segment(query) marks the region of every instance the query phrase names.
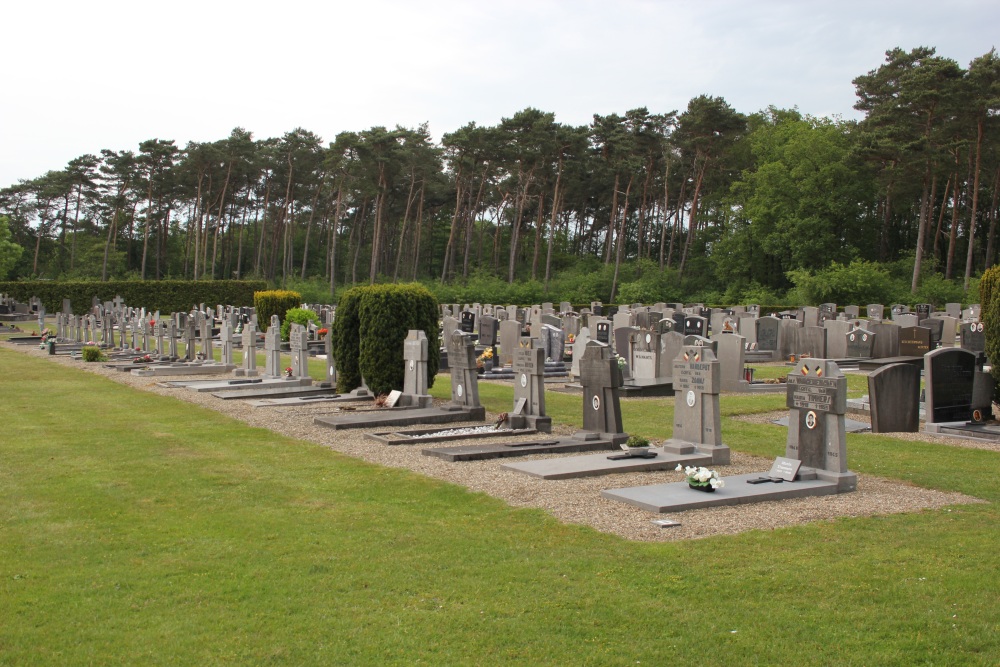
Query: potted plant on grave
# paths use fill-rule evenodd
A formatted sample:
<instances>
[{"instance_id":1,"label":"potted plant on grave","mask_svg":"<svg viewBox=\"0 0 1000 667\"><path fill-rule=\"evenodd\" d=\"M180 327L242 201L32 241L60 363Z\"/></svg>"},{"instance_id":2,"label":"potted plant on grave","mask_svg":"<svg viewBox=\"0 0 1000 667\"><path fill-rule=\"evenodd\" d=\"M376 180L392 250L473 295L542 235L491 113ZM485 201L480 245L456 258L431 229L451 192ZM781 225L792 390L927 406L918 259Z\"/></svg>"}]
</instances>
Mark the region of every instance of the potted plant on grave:
<instances>
[{"instance_id":1,"label":"potted plant on grave","mask_svg":"<svg viewBox=\"0 0 1000 667\"><path fill-rule=\"evenodd\" d=\"M491 348L486 348L482 354L477 358L477 368L482 368L484 372L488 372L492 370L493 366L493 352Z\"/></svg>"},{"instance_id":2,"label":"potted plant on grave","mask_svg":"<svg viewBox=\"0 0 1000 667\"><path fill-rule=\"evenodd\" d=\"M684 467L680 464L674 469L678 471L682 470L686 475L686 481L691 489L707 492L713 492L718 489L724 487L725 483L719 476L718 472L704 467Z\"/></svg>"},{"instance_id":3,"label":"potted plant on grave","mask_svg":"<svg viewBox=\"0 0 1000 667\"><path fill-rule=\"evenodd\" d=\"M630 435L627 441L621 446L632 455L645 455L649 450L650 444L647 438L637 435Z\"/></svg>"},{"instance_id":4,"label":"potted plant on grave","mask_svg":"<svg viewBox=\"0 0 1000 667\"><path fill-rule=\"evenodd\" d=\"M293 376L293 368L291 366L284 368L285 377L288 378L292 378Z\"/></svg>"}]
</instances>

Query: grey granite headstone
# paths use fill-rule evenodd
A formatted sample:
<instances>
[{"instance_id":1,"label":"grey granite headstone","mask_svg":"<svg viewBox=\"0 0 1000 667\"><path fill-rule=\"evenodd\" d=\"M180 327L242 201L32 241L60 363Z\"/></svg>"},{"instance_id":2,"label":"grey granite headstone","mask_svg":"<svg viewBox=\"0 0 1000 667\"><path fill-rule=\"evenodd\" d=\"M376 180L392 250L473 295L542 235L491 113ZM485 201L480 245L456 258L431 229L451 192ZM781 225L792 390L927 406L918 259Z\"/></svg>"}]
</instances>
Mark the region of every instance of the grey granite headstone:
<instances>
[{"instance_id":1,"label":"grey granite headstone","mask_svg":"<svg viewBox=\"0 0 1000 667\"><path fill-rule=\"evenodd\" d=\"M551 418L545 415L544 377L545 353L543 349L527 348L519 348L515 353L513 364L514 378L514 410L509 416L511 428L532 428L544 432L551 432Z\"/></svg>"},{"instance_id":2,"label":"grey granite headstone","mask_svg":"<svg viewBox=\"0 0 1000 667\"><path fill-rule=\"evenodd\" d=\"M451 404L465 408L480 408L478 390L478 376L474 341L471 335L464 334L460 331L454 331L449 341L448 350L449 366L451 370L452 385Z\"/></svg>"},{"instance_id":3,"label":"grey granite headstone","mask_svg":"<svg viewBox=\"0 0 1000 667\"><path fill-rule=\"evenodd\" d=\"M794 353L798 355L806 355L816 358L824 359L828 356L826 344L826 329L819 326L806 325L795 330L795 336Z\"/></svg>"},{"instance_id":4,"label":"grey granite headstone","mask_svg":"<svg viewBox=\"0 0 1000 667\"><path fill-rule=\"evenodd\" d=\"M673 437L664 444L664 451L676 454L689 454L693 449L712 455L712 464L727 465L730 461L730 450L721 442L721 417L719 399L721 384L721 370L719 362L710 348L699 346L685 346L673 363L673 383L675 399Z\"/></svg>"},{"instance_id":5,"label":"grey granite headstone","mask_svg":"<svg viewBox=\"0 0 1000 667\"><path fill-rule=\"evenodd\" d=\"M874 348L872 353L872 357L877 359L899 357L899 331L900 327L890 322L871 322L869 328L875 336Z\"/></svg>"},{"instance_id":6,"label":"grey granite headstone","mask_svg":"<svg viewBox=\"0 0 1000 667\"><path fill-rule=\"evenodd\" d=\"M243 356L242 361L241 368L235 370L234 375L238 377L255 377L258 375L256 359L256 353L257 331L256 326L252 321L244 326L242 334L242 352Z\"/></svg>"},{"instance_id":7,"label":"grey granite headstone","mask_svg":"<svg viewBox=\"0 0 1000 667\"><path fill-rule=\"evenodd\" d=\"M883 304L868 304L866 307L866 317L871 320L878 320L880 321L884 319L884 311L885 309Z\"/></svg>"},{"instance_id":8,"label":"grey granite headstone","mask_svg":"<svg viewBox=\"0 0 1000 667\"><path fill-rule=\"evenodd\" d=\"M276 315L272 316L270 325L265 333L265 342L264 346L265 356L265 368L264 377L273 378L278 378L283 376L280 357L281 353L280 321Z\"/></svg>"},{"instance_id":9,"label":"grey granite headstone","mask_svg":"<svg viewBox=\"0 0 1000 667\"><path fill-rule=\"evenodd\" d=\"M405 340L403 353L404 365L403 398L399 406L410 405L418 405L425 408L433 403L428 393L428 369L429 343L424 330L409 330Z\"/></svg>"},{"instance_id":10,"label":"grey granite headstone","mask_svg":"<svg viewBox=\"0 0 1000 667\"><path fill-rule=\"evenodd\" d=\"M572 346L572 360L570 374L572 377L577 378L580 376L580 360L584 353L587 344L590 340L589 328L583 326L578 333Z\"/></svg>"},{"instance_id":11,"label":"grey granite headstone","mask_svg":"<svg viewBox=\"0 0 1000 667\"><path fill-rule=\"evenodd\" d=\"M795 370L787 376L786 404L789 409L789 424L785 457L802 461L802 465L815 469L818 477L828 481L836 481L840 491L856 489L857 477L847 469L845 417L846 410L847 380L835 362L822 359L804 359L797 363Z\"/></svg>"},{"instance_id":12,"label":"grey granite headstone","mask_svg":"<svg viewBox=\"0 0 1000 667\"><path fill-rule=\"evenodd\" d=\"M979 322L966 322L961 325L960 330L960 347L965 350L972 352L979 356L985 355L985 331L983 323Z\"/></svg>"},{"instance_id":13,"label":"grey granite headstone","mask_svg":"<svg viewBox=\"0 0 1000 667\"><path fill-rule=\"evenodd\" d=\"M826 320L823 325L827 332L826 338L827 352L827 357L834 359L841 359L847 357L847 336L851 328L850 322L839 320Z\"/></svg>"},{"instance_id":14,"label":"grey granite headstone","mask_svg":"<svg viewBox=\"0 0 1000 667\"><path fill-rule=\"evenodd\" d=\"M748 384L745 373L745 339L737 334L724 334L713 335L712 340L716 342L718 353L718 363L720 370L722 391L731 391L735 392L747 390Z\"/></svg>"},{"instance_id":15,"label":"grey granite headstone","mask_svg":"<svg viewBox=\"0 0 1000 667\"><path fill-rule=\"evenodd\" d=\"M498 365L502 367L511 365L513 360L513 354L519 346L522 330L522 324L513 318L500 321L499 326L499 353L500 353Z\"/></svg>"},{"instance_id":16,"label":"grey granite headstone","mask_svg":"<svg viewBox=\"0 0 1000 667\"><path fill-rule=\"evenodd\" d=\"M583 406L583 427L585 431L602 434L615 441L623 440L627 437L623 430L619 396L619 390L622 380L615 357L609 345L592 340L587 345L580 366L584 397Z\"/></svg>"}]
</instances>

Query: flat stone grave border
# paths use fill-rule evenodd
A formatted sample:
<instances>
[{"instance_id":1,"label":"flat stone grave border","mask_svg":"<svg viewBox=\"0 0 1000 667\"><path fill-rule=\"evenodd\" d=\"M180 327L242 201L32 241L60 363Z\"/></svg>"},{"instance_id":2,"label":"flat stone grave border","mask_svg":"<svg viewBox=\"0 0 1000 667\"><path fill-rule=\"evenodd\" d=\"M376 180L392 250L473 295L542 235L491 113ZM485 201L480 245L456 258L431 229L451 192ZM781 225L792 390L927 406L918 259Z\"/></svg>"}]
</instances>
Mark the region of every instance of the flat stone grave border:
<instances>
[{"instance_id":1,"label":"flat stone grave border","mask_svg":"<svg viewBox=\"0 0 1000 667\"><path fill-rule=\"evenodd\" d=\"M429 448L422 450L423 455L440 458L450 462L467 461L474 461L541 454L553 454L583 452L603 450L619 450L619 445L612 439L599 438L589 439L574 436L567 438L558 438L530 441L449 447Z\"/></svg>"},{"instance_id":2,"label":"flat stone grave border","mask_svg":"<svg viewBox=\"0 0 1000 667\"><path fill-rule=\"evenodd\" d=\"M526 435L536 434L538 429L499 429L473 433L461 434L448 432L463 428L478 428L474 424L466 427L417 429L413 430L366 433L363 437L388 445L428 444L438 442ZM431 435L436 433L441 433L440 437ZM489 426L489 422L479 426ZM413 437L415 436L432 436L430 437Z\"/></svg>"},{"instance_id":3,"label":"flat stone grave border","mask_svg":"<svg viewBox=\"0 0 1000 667\"><path fill-rule=\"evenodd\" d=\"M665 452L660 448L649 448L655 453L655 457L644 457L640 456L622 457L606 453L536 460L532 461L503 464L502 468L547 480L570 479L631 472L644 472L675 469L678 464L694 466L706 466L712 464L712 455L699 453L689 454L674 454Z\"/></svg>"}]
</instances>

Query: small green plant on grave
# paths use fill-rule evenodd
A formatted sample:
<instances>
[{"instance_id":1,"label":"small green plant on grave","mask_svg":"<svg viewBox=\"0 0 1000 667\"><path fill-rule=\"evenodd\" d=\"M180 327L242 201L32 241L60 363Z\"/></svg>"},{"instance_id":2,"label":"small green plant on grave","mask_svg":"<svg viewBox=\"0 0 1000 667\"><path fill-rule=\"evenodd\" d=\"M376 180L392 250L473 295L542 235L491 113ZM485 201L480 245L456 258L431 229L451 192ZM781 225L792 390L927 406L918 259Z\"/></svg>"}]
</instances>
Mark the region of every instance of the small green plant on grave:
<instances>
[{"instance_id":1,"label":"small green plant on grave","mask_svg":"<svg viewBox=\"0 0 1000 667\"><path fill-rule=\"evenodd\" d=\"M306 327L310 321L316 325L320 324L319 316L313 310L300 308L291 308L286 311L281 326L281 338L284 342L290 340L291 323L296 323Z\"/></svg>"},{"instance_id":2,"label":"small green plant on grave","mask_svg":"<svg viewBox=\"0 0 1000 667\"><path fill-rule=\"evenodd\" d=\"M637 435L630 435L626 443L626 448L645 448L650 446L650 442L647 438Z\"/></svg>"},{"instance_id":3,"label":"small green plant on grave","mask_svg":"<svg viewBox=\"0 0 1000 667\"><path fill-rule=\"evenodd\" d=\"M106 361L107 359L102 350L96 346L85 346L81 348L81 357L84 362L97 362Z\"/></svg>"}]
</instances>

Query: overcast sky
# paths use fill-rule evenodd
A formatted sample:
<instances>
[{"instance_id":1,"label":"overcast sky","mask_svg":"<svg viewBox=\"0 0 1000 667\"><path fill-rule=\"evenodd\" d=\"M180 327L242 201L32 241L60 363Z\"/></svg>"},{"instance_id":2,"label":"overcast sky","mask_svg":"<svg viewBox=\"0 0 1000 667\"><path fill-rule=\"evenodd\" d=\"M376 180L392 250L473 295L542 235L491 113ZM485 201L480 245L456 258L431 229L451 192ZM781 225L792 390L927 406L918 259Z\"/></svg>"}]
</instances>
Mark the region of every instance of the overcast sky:
<instances>
[{"instance_id":1,"label":"overcast sky","mask_svg":"<svg viewBox=\"0 0 1000 667\"><path fill-rule=\"evenodd\" d=\"M645 106L652 112L682 111L692 97L702 94L724 97L736 110L750 114L771 105L797 108L810 115L855 118L853 78L880 66L889 48L928 45L965 67L1000 41L1000 3L996 0L810 1L536 0L525 1L295 0L224 2L212 0L158 2L3 0L0 4L0 58L5 94L0 102L0 188L63 167L72 158L104 149L134 149L146 138L174 139L178 143L223 139L238 125L265 139L302 126L330 142L339 131L428 123L435 138L471 121L491 125L528 106L555 113L559 123L587 124L595 113L605 114Z\"/></svg>"}]
</instances>

